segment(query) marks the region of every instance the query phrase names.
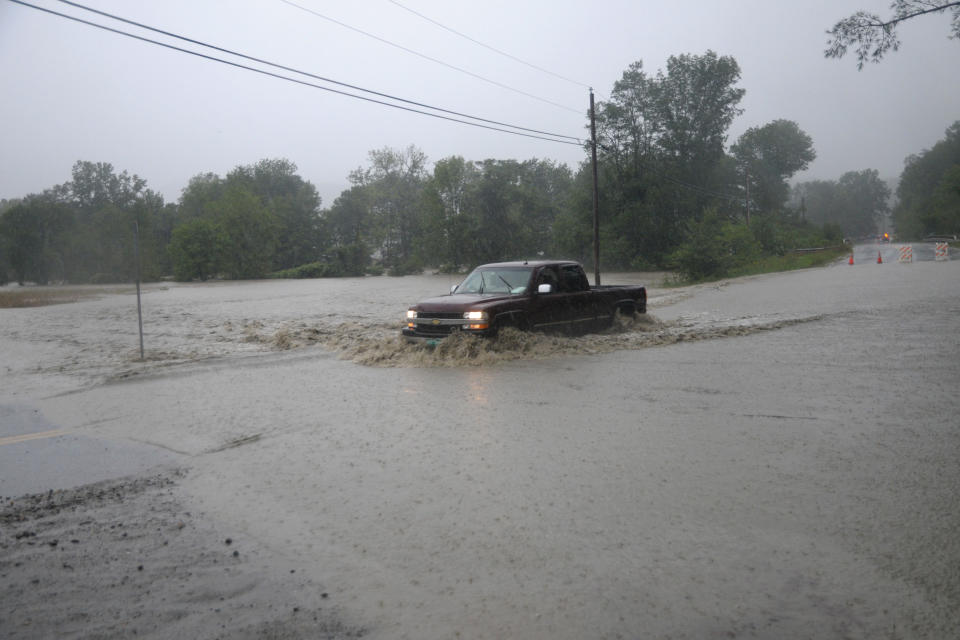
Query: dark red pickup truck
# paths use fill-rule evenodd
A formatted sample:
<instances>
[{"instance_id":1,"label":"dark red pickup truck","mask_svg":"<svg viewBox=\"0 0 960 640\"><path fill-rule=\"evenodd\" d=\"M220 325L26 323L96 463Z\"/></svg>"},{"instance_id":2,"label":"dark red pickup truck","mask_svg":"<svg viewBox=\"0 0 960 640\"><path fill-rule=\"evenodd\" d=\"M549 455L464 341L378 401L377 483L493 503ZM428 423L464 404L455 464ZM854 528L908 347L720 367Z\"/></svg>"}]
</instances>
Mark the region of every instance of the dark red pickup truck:
<instances>
[{"instance_id":1,"label":"dark red pickup truck","mask_svg":"<svg viewBox=\"0 0 960 640\"><path fill-rule=\"evenodd\" d=\"M494 335L500 328L510 326L525 330L560 331L580 334L610 326L617 311L623 314L646 313L646 291L644 286L609 286L591 287L581 265L572 261L524 261L488 264L477 267L458 285L452 288L450 294L423 300L408 309L405 328L401 334L411 340L435 340L459 331L480 335Z\"/></svg>"}]
</instances>

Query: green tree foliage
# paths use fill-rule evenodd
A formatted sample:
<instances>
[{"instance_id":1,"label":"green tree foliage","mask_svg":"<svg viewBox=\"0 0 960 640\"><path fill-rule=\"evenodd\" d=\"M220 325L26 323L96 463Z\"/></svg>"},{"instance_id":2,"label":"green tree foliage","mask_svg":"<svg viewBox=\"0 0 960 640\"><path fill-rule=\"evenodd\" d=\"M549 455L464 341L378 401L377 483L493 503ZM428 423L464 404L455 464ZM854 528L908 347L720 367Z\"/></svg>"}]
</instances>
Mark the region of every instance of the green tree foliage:
<instances>
[{"instance_id":1,"label":"green tree foliage","mask_svg":"<svg viewBox=\"0 0 960 640\"><path fill-rule=\"evenodd\" d=\"M220 274L235 278L259 278L278 270L287 270L318 261L324 251L323 222L320 209L320 199L315 187L298 175L296 165L287 159L264 159L252 165L240 165L222 178L212 173L203 173L192 178L182 193L172 234L169 254L173 271L178 279L205 278ZM205 246L208 256L197 255ZM187 225L186 230L178 234L179 227ZM192 225L196 221L205 221L205 225Z\"/></svg>"},{"instance_id":2,"label":"green tree foliage","mask_svg":"<svg viewBox=\"0 0 960 640\"><path fill-rule=\"evenodd\" d=\"M209 172L195 175L190 179L187 186L182 190L177 209L177 222L181 223L196 219L205 217L205 209L208 203L215 201L222 197L226 188L226 182L216 174Z\"/></svg>"},{"instance_id":3,"label":"green tree foliage","mask_svg":"<svg viewBox=\"0 0 960 640\"><path fill-rule=\"evenodd\" d=\"M423 196L425 243L430 261L448 270L456 270L469 265L495 260L525 258L545 255L554 250L554 223L567 206L571 191L572 175L567 166L541 160L515 161L486 160L481 162L466 162L462 157L450 157L435 164L434 174L427 182Z\"/></svg>"},{"instance_id":4,"label":"green tree foliage","mask_svg":"<svg viewBox=\"0 0 960 640\"><path fill-rule=\"evenodd\" d=\"M837 181L816 181L799 184L794 190L794 200L802 200L806 218L810 221L820 224L829 224L838 226L846 237L860 237L876 234L877 224L889 210L890 189L879 177L878 170L869 170L847 172Z\"/></svg>"},{"instance_id":5,"label":"green tree foliage","mask_svg":"<svg viewBox=\"0 0 960 640\"><path fill-rule=\"evenodd\" d=\"M609 101L599 103L597 115L601 201L604 255L607 265L627 266L661 264L686 237L691 223L699 219L708 206L729 217L732 213L731 185L724 182L730 171L723 147L730 124L741 111L738 105L745 91L735 86L741 75L735 59L709 52L699 56L687 54L669 58L666 71L648 77L641 62L632 63L614 87ZM571 231L585 227L568 216L563 222L566 246L584 243L569 236Z\"/></svg>"},{"instance_id":6,"label":"green tree foliage","mask_svg":"<svg viewBox=\"0 0 960 640\"><path fill-rule=\"evenodd\" d=\"M365 274L370 258L371 251L368 244L371 238L371 230L373 223L367 190L363 186L356 185L342 193L334 202L333 207L322 213L329 244L326 250L325 259L333 267L332 272L356 276Z\"/></svg>"},{"instance_id":7,"label":"green tree foliage","mask_svg":"<svg viewBox=\"0 0 960 640\"><path fill-rule=\"evenodd\" d=\"M229 185L221 197L206 205L206 214L217 228L216 264L226 277L233 279L263 278L270 272L277 243L279 226L276 216L262 204L260 198L247 188L239 185Z\"/></svg>"},{"instance_id":8,"label":"green tree foliage","mask_svg":"<svg viewBox=\"0 0 960 640\"><path fill-rule=\"evenodd\" d=\"M53 280L72 282L129 282L135 277L136 269L134 245L135 229L139 225L142 270L146 277L159 277L166 239L158 231L158 219L164 208L162 197L146 188L146 181L126 172L116 173L111 164L80 161L73 166L71 181L47 190L43 194L27 196L21 203L22 209L10 208L14 212L3 227L1 243L11 252L7 260L15 262L18 280L24 278L43 283Z\"/></svg>"},{"instance_id":9,"label":"green tree foliage","mask_svg":"<svg viewBox=\"0 0 960 640\"><path fill-rule=\"evenodd\" d=\"M169 250L172 261L174 278L179 281L190 281L196 279L204 281L217 273L217 257L221 252L219 245L219 231L215 223L208 219L196 218L179 225L173 230Z\"/></svg>"},{"instance_id":10,"label":"green tree foliage","mask_svg":"<svg viewBox=\"0 0 960 640\"><path fill-rule=\"evenodd\" d=\"M0 255L3 255L16 281L22 284L28 281L45 284L52 280L64 280L66 266L64 262L69 234L73 222L70 209L63 203L58 201L53 193L49 191L41 195L29 196L0 214Z\"/></svg>"},{"instance_id":11,"label":"green tree foliage","mask_svg":"<svg viewBox=\"0 0 960 640\"><path fill-rule=\"evenodd\" d=\"M930 214L926 221L934 234L960 236L960 163L947 170L938 184L931 200Z\"/></svg>"},{"instance_id":12,"label":"green tree foliage","mask_svg":"<svg viewBox=\"0 0 960 640\"><path fill-rule=\"evenodd\" d=\"M696 280L727 275L731 271L756 259L761 253L761 247L751 231L745 224L731 222L712 208L707 211L701 219L691 224L688 240L675 251L671 257L672 266L687 279Z\"/></svg>"},{"instance_id":13,"label":"green tree foliage","mask_svg":"<svg viewBox=\"0 0 960 640\"><path fill-rule=\"evenodd\" d=\"M898 203L893 214L894 223L899 235L906 238L918 239L931 234L955 235L960 233L960 212L957 208L957 175L960 164L960 121L956 121L946 130L945 137L930 149L908 158L897 189Z\"/></svg>"},{"instance_id":14,"label":"green tree foliage","mask_svg":"<svg viewBox=\"0 0 960 640\"><path fill-rule=\"evenodd\" d=\"M787 181L799 171L806 169L816 156L812 140L795 122L787 120L775 120L765 126L749 128L730 149L736 161L738 171L749 186L750 210L756 209L762 212L772 212L782 208L788 199L790 189Z\"/></svg>"},{"instance_id":15,"label":"green tree foliage","mask_svg":"<svg viewBox=\"0 0 960 640\"><path fill-rule=\"evenodd\" d=\"M422 259L417 250L422 228L421 202L426 176L426 155L412 145L403 150L385 148L369 152L370 165L365 169L361 168L351 173L350 180L354 185L362 188L365 202L369 246L391 272L398 275L417 271L423 267Z\"/></svg>"},{"instance_id":16,"label":"green tree foliage","mask_svg":"<svg viewBox=\"0 0 960 640\"><path fill-rule=\"evenodd\" d=\"M427 252L444 271L458 271L469 265L467 252L472 242L473 216L469 208L472 203L470 192L478 177L478 172L474 163L465 161L461 156L454 156L435 163L432 175L425 185L423 198L424 220L424 245Z\"/></svg>"},{"instance_id":17,"label":"green tree foliage","mask_svg":"<svg viewBox=\"0 0 960 640\"><path fill-rule=\"evenodd\" d=\"M272 260L272 269L287 269L316 260L319 256L321 237L320 199L315 187L296 174L297 166L287 159L264 159L253 165L238 167L227 175L226 184L231 185L242 185L257 196L263 205L275 218L277 227L277 244Z\"/></svg>"},{"instance_id":18,"label":"green tree foliage","mask_svg":"<svg viewBox=\"0 0 960 640\"><path fill-rule=\"evenodd\" d=\"M901 23L910 19L929 14L949 12L951 15L950 38L960 38L960 1L940 2L932 0L895 0L890 4L893 14L887 21L875 14L859 11L839 21L827 33L831 36L824 54L827 58L842 58L850 47L855 47L858 63L858 69L861 70L866 62L880 62L888 52L898 50L900 43L896 30Z\"/></svg>"}]
</instances>

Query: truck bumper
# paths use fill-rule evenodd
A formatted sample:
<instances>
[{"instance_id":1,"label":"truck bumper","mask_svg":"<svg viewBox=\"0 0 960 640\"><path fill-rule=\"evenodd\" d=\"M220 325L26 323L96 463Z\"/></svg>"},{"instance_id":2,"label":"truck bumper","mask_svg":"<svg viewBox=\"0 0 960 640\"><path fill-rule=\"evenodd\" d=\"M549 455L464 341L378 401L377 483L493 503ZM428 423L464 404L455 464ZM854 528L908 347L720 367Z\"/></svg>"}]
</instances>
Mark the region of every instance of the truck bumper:
<instances>
[{"instance_id":1,"label":"truck bumper","mask_svg":"<svg viewBox=\"0 0 960 640\"><path fill-rule=\"evenodd\" d=\"M483 336L483 337L495 335L494 329L475 330L453 326L449 331L439 332L434 331L424 332L409 328L402 329L402 338L408 342L424 344L434 346L444 339L455 333L462 333L468 335Z\"/></svg>"}]
</instances>

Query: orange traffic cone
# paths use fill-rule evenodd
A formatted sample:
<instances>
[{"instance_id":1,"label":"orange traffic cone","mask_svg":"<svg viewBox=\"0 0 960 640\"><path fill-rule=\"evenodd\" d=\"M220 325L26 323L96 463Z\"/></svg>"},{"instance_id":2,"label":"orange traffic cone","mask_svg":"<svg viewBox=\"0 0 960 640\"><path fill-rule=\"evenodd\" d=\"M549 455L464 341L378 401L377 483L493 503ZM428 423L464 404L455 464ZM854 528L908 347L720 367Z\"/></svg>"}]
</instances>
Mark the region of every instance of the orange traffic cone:
<instances>
[{"instance_id":1,"label":"orange traffic cone","mask_svg":"<svg viewBox=\"0 0 960 640\"><path fill-rule=\"evenodd\" d=\"M854 263L854 258L852 252L847 263L850 265L853 265Z\"/></svg>"},{"instance_id":2,"label":"orange traffic cone","mask_svg":"<svg viewBox=\"0 0 960 640\"><path fill-rule=\"evenodd\" d=\"M881 252L878 251L877 265L878 264L882 264L883 262Z\"/></svg>"}]
</instances>

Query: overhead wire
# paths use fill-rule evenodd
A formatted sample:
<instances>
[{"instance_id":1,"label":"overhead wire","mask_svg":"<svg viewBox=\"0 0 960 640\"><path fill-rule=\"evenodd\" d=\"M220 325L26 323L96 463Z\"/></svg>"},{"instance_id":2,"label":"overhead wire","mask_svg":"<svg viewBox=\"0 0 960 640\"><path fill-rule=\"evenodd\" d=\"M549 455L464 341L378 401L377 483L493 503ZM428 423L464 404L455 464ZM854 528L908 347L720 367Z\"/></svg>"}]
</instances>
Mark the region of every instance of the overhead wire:
<instances>
[{"instance_id":1,"label":"overhead wire","mask_svg":"<svg viewBox=\"0 0 960 640\"><path fill-rule=\"evenodd\" d=\"M437 111L472 119L477 122L446 116L347 92L220 58L135 34L29 3L23 0L8 0L13 3L92 27L215 62L340 95L439 119L484 129L563 144L580 146L582 142L579 138L535 130L485 119L438 108L346 84L221 48L147 26L66 0L58 0L64 3L130 24L225 53L309 77L409 104L412 104ZM481 124L482 122L493 123L501 126ZM500 128L502 125L511 129Z\"/></svg>"},{"instance_id":2,"label":"overhead wire","mask_svg":"<svg viewBox=\"0 0 960 640\"><path fill-rule=\"evenodd\" d=\"M379 92L275 63L221 47L213 45L134 21L69 0L58 0L59 2L128 24L235 56L330 83L412 105L430 109L436 111L510 128L566 139L579 140L577 137L529 128L479 117L418 102Z\"/></svg>"},{"instance_id":3,"label":"overhead wire","mask_svg":"<svg viewBox=\"0 0 960 640\"><path fill-rule=\"evenodd\" d=\"M441 23L427 16L404 5L396 0L387 0L402 9L453 34L465 39L475 44L514 61L538 71L581 87L591 89L590 85L577 81L534 64L487 44Z\"/></svg>"},{"instance_id":4,"label":"overhead wire","mask_svg":"<svg viewBox=\"0 0 960 640\"><path fill-rule=\"evenodd\" d=\"M573 108L499 82L417 51L355 27L289 0L279 0L283 3L327 21L406 52L496 86L565 110L582 115L582 110Z\"/></svg>"}]
</instances>

